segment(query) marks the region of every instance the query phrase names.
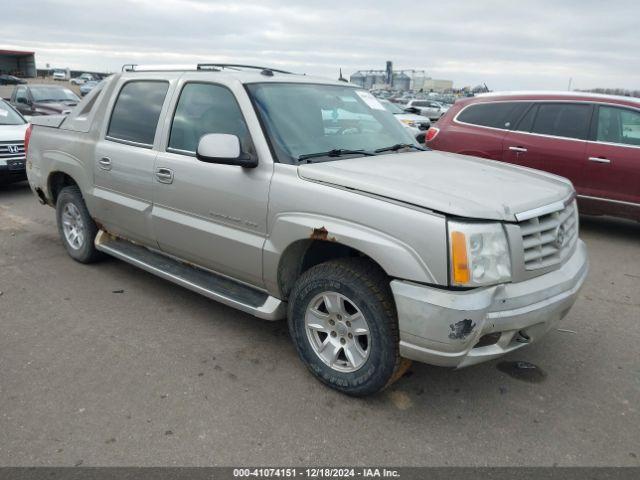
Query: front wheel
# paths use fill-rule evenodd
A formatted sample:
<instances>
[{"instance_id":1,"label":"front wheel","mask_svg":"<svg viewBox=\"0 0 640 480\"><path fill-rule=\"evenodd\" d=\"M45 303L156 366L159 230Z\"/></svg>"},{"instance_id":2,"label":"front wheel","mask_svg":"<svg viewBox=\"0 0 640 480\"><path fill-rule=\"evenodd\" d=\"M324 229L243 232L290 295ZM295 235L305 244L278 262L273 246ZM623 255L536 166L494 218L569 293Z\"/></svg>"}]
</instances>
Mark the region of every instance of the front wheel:
<instances>
[{"instance_id":1,"label":"front wheel","mask_svg":"<svg viewBox=\"0 0 640 480\"><path fill-rule=\"evenodd\" d=\"M63 243L69 255L75 260L82 263L91 263L101 258L102 254L95 249L94 242L98 229L87 209L79 188L75 186L67 186L60 191L56 203L56 216L59 233Z\"/></svg>"},{"instance_id":2,"label":"front wheel","mask_svg":"<svg viewBox=\"0 0 640 480\"><path fill-rule=\"evenodd\" d=\"M288 318L289 330L301 359L318 379L333 388L349 395L360 396L372 394L381 390L397 379L408 364L399 357L399 338L397 316L387 277L374 263L362 258L350 258L326 262L310 269L300 277L290 295Z\"/></svg>"}]
</instances>

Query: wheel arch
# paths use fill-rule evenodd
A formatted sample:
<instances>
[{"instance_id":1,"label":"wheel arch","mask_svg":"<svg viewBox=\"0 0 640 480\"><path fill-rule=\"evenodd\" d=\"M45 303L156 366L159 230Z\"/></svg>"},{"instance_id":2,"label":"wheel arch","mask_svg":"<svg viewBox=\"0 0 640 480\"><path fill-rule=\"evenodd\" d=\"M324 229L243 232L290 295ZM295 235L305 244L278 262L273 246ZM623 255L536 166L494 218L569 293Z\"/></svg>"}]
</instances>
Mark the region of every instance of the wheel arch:
<instances>
[{"instance_id":1,"label":"wheel arch","mask_svg":"<svg viewBox=\"0 0 640 480\"><path fill-rule=\"evenodd\" d=\"M264 279L268 290L273 296L286 300L295 282L300 275L313 266L329 260L348 257L366 257L390 278L400 278L429 283L434 283L434 277L417 253L412 248L398 240L381 232L356 224L338 219L324 218L303 214L291 214L278 217L264 248Z\"/></svg>"},{"instance_id":2,"label":"wheel arch","mask_svg":"<svg viewBox=\"0 0 640 480\"><path fill-rule=\"evenodd\" d=\"M374 259L362 252L354 248L339 242L320 239L302 239L294 242L286 248L282 255L278 264L278 275L277 279L278 287L281 296L284 300L288 299L290 293L297 279L305 272L311 268L321 263L331 260L343 258L351 258L355 257L366 258L384 272L384 269Z\"/></svg>"},{"instance_id":3,"label":"wheel arch","mask_svg":"<svg viewBox=\"0 0 640 480\"><path fill-rule=\"evenodd\" d=\"M50 173L47 180L47 190L48 194L46 197L50 206L55 206L59 194L62 189L68 186L75 186L80 188L78 182L70 175L63 171L57 170Z\"/></svg>"}]
</instances>

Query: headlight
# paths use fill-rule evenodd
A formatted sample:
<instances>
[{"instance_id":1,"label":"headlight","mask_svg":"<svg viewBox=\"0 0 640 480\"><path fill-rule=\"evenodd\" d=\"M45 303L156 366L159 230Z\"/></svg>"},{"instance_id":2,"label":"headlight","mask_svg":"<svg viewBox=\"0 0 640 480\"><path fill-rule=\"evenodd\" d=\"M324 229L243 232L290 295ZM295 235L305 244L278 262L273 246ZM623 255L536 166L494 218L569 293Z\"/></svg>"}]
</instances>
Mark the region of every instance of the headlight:
<instances>
[{"instance_id":1,"label":"headlight","mask_svg":"<svg viewBox=\"0 0 640 480\"><path fill-rule=\"evenodd\" d=\"M509 251L507 239L502 225L498 223L466 223L449 221L448 226L450 245L451 279L452 285L473 287L491 285L509 281L511 277L511 268Z\"/></svg>"},{"instance_id":2,"label":"headlight","mask_svg":"<svg viewBox=\"0 0 640 480\"><path fill-rule=\"evenodd\" d=\"M416 122L412 120L401 120L402 123L408 126L413 128L417 128L418 126L417 122Z\"/></svg>"}]
</instances>

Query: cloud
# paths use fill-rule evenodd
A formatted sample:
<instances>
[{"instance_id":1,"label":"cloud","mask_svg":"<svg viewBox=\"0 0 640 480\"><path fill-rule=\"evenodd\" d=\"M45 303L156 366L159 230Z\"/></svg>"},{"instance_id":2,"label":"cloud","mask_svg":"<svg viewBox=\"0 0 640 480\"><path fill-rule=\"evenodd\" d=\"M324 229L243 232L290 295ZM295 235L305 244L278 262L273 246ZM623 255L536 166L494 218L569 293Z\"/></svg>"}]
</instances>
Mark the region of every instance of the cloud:
<instances>
[{"instance_id":1,"label":"cloud","mask_svg":"<svg viewBox=\"0 0 640 480\"><path fill-rule=\"evenodd\" d=\"M335 78L340 67L346 75L358 69L383 68L385 60L392 60L397 68L425 69L431 77L452 79L458 87L486 82L493 89L565 88L571 76L575 87L585 88L599 86L636 88L640 72L640 56L636 54L640 32L636 25L640 6L635 0L620 0L614 4L589 0L541 0L525 2L460 0L438 4L412 1L337 1L247 0L235 3L203 0L53 1L20 0L4 10L2 48L35 49L37 64L80 69L117 71L123 63L191 63L211 61L264 64Z\"/></svg>"}]
</instances>

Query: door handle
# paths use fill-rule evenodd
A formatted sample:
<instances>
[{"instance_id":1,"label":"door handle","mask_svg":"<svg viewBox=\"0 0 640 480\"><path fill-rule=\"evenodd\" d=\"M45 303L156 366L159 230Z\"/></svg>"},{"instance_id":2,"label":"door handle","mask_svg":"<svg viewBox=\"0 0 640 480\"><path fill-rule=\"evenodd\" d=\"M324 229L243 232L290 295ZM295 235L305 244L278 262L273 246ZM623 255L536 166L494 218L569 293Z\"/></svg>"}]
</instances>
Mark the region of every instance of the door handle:
<instances>
[{"instance_id":1,"label":"door handle","mask_svg":"<svg viewBox=\"0 0 640 480\"><path fill-rule=\"evenodd\" d=\"M161 167L156 170L155 174L159 182L164 183L171 184L173 181L173 172L172 170L167 168Z\"/></svg>"},{"instance_id":2,"label":"door handle","mask_svg":"<svg viewBox=\"0 0 640 480\"><path fill-rule=\"evenodd\" d=\"M104 170L111 170L112 166L111 161L111 159L107 157L103 157L97 162L99 163L99 167Z\"/></svg>"},{"instance_id":3,"label":"door handle","mask_svg":"<svg viewBox=\"0 0 640 480\"><path fill-rule=\"evenodd\" d=\"M606 158L600 157L589 157L588 160L593 162L606 164L610 164L611 162L611 160Z\"/></svg>"},{"instance_id":4,"label":"door handle","mask_svg":"<svg viewBox=\"0 0 640 480\"><path fill-rule=\"evenodd\" d=\"M528 151L527 148L515 146L510 146L508 150L513 151L521 153L525 153Z\"/></svg>"}]
</instances>

